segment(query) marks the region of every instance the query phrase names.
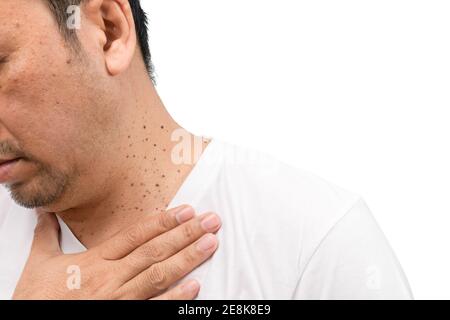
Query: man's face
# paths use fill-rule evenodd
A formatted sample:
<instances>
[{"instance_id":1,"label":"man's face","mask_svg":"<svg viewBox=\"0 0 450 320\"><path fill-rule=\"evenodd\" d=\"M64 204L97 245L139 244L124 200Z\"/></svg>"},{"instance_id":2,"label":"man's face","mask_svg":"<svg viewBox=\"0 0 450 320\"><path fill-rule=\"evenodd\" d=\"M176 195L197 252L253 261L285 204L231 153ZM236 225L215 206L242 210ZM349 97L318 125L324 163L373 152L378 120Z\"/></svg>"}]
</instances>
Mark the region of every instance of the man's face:
<instances>
[{"instance_id":1,"label":"man's face","mask_svg":"<svg viewBox=\"0 0 450 320\"><path fill-rule=\"evenodd\" d=\"M82 30L80 37L86 58L81 58L74 54L62 37L51 13L44 0L0 0L0 183L6 185L16 202L26 207L45 207L59 201L78 186L90 182L82 180L90 176L95 169L99 156L106 153L105 148L110 142L111 137L109 133L115 124L114 113L108 107L114 99L113 92L106 89L111 87L95 41L89 41L89 30ZM1 165L2 161L18 159L18 160Z\"/></svg>"}]
</instances>

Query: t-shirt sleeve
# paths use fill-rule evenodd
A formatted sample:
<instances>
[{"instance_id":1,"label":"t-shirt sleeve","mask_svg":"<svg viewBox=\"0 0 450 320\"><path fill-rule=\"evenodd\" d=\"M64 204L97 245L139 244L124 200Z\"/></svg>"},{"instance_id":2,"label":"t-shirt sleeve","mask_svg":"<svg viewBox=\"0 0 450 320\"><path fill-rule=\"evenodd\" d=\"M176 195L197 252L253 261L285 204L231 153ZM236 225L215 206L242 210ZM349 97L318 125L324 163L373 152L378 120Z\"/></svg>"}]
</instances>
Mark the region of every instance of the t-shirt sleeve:
<instances>
[{"instance_id":1,"label":"t-shirt sleeve","mask_svg":"<svg viewBox=\"0 0 450 320\"><path fill-rule=\"evenodd\" d=\"M359 198L355 204L334 226L327 234L320 243L301 274L294 294L293 299L412 299L412 294L407 280L397 259L388 242L363 199Z\"/></svg>"}]
</instances>

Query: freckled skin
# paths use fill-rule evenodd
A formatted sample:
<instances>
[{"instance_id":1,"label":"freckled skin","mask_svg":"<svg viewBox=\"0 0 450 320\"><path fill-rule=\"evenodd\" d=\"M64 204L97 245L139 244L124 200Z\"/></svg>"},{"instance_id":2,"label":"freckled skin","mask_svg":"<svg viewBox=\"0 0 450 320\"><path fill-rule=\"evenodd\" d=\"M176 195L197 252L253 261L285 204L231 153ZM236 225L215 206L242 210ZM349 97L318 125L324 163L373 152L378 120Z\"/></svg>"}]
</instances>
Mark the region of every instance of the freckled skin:
<instances>
[{"instance_id":1,"label":"freckled skin","mask_svg":"<svg viewBox=\"0 0 450 320\"><path fill-rule=\"evenodd\" d=\"M50 212L57 212L86 247L97 245L145 214L153 214L165 208L192 169L193 165L174 165L170 158L170 151L175 143L171 141L171 133L180 127L167 112L147 74L143 61L135 41L121 52L115 55L114 59L126 62L125 67L113 75L109 63L112 59L103 43L111 33L106 33L98 23L96 12L84 11L82 27L77 34L83 51L76 55L62 37L52 15L43 1L18 0L0 0L0 57L7 56L6 62L0 65L0 143L7 143L31 159L20 164L20 173L15 181L8 186L17 199L30 205L34 199L43 202L39 209ZM133 28L122 34L135 35ZM131 52L131 59L126 63L127 52ZM161 181L162 172L166 178Z\"/></svg>"},{"instance_id":2,"label":"freckled skin","mask_svg":"<svg viewBox=\"0 0 450 320\"><path fill-rule=\"evenodd\" d=\"M46 32L45 40L41 40L40 31L55 27L49 13L40 1L31 2L6 0L1 2L0 33L0 49L9 55L8 63L2 67L0 79L2 89L0 93L0 112L1 116L0 141L10 140L16 143L21 149L34 156L41 162L68 176L73 184L77 184L78 175L88 174L92 163L105 160L102 156L109 157L110 151L101 146L110 144L115 135L106 135L101 132L117 122L112 115L106 113L108 97L85 89L92 84L102 85L101 79L94 79L96 71L94 63L83 69L71 63L72 59L63 43L58 32ZM33 22L33 28L27 28L25 32L11 28L11 17L18 17L19 12L24 15L23 20ZM44 177L36 177L31 181L25 181L21 187L21 193L31 192L46 182ZM30 174L36 173L37 165L30 163L26 171ZM55 44L59 44L61 50L55 50ZM11 37L19 33L23 36Z\"/></svg>"}]
</instances>

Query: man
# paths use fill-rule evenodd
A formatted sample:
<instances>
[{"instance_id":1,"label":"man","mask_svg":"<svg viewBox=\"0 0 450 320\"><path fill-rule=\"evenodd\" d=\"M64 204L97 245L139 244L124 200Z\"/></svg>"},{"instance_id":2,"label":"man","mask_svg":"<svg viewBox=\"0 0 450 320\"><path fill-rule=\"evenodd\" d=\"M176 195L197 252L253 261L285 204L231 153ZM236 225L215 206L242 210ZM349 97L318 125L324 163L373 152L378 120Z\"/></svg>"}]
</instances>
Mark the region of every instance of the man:
<instances>
[{"instance_id":1,"label":"man","mask_svg":"<svg viewBox=\"0 0 450 320\"><path fill-rule=\"evenodd\" d=\"M202 236L207 237L203 255L189 254L190 266L202 264L188 275L202 285L196 299L407 299L412 297L407 281L390 247L362 198L306 172L293 169L259 153L191 135L183 130L168 114L158 96L152 82L152 68L147 41L146 20L138 1L114 0L57 1L3 0L0 5L0 180L10 192L3 190L0 199L0 298L33 298L38 288L46 288L45 298L83 298L101 288L95 298L155 298L168 284L170 266L178 271L178 278L185 274L175 261L167 258ZM173 219L157 232L153 230L146 236L132 237L132 245L127 245L127 227L145 224L147 230L163 218L157 213L187 203L198 212L218 212L193 219L192 211L177 223L193 224L182 239L172 236L178 247L155 236L181 228ZM124 264L140 282L129 284L115 281L114 272L120 273ZM34 209L42 212L34 241L32 231L36 223ZM65 283L63 278L72 272L78 276ZM76 20L77 8L73 4L80 5L81 21ZM58 224L61 229L61 240L57 241ZM139 296L129 294L139 287ZM59 224L51 217L56 212ZM67 294L67 290L84 294ZM204 261L217 249L211 259Z\"/></svg>"}]
</instances>

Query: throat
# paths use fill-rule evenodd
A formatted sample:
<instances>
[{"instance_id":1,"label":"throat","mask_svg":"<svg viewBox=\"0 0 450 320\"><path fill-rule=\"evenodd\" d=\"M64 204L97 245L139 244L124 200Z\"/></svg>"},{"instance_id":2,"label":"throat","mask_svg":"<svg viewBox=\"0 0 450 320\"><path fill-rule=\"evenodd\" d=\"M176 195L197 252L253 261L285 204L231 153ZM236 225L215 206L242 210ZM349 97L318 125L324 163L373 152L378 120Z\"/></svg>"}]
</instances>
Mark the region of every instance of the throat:
<instances>
[{"instance_id":1,"label":"throat","mask_svg":"<svg viewBox=\"0 0 450 320\"><path fill-rule=\"evenodd\" d=\"M190 170L184 170L178 169L176 177L173 177L171 181L158 182L153 178L149 177L148 182L132 182L127 184L128 190L106 198L100 203L82 208L72 209L58 214L68 226L77 239L87 248L93 247L107 240L118 232L135 223L147 215L155 215L165 212L174 196L188 174Z\"/></svg>"},{"instance_id":2,"label":"throat","mask_svg":"<svg viewBox=\"0 0 450 320\"><path fill-rule=\"evenodd\" d=\"M147 215L153 215L164 213L180 188L192 170L195 165L177 165L158 170L153 167L130 171L120 179L120 186L114 183L115 187L103 197L86 205L71 209L58 214L67 225L74 235L87 249L98 245L109 239L118 232L135 223Z\"/></svg>"}]
</instances>

